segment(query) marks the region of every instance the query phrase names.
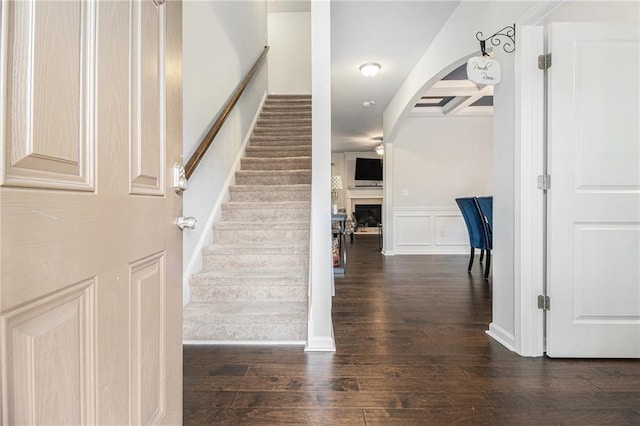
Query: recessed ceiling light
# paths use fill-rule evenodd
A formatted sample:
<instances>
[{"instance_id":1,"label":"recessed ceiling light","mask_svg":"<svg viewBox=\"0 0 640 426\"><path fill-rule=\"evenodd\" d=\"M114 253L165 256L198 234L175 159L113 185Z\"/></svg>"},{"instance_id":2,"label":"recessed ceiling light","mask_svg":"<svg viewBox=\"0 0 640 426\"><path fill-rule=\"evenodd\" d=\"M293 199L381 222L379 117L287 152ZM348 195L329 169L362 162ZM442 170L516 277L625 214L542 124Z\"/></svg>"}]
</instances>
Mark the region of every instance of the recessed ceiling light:
<instances>
[{"instance_id":1,"label":"recessed ceiling light","mask_svg":"<svg viewBox=\"0 0 640 426\"><path fill-rule=\"evenodd\" d=\"M381 68L381 65L377 63L370 62L364 64L359 67L359 69L362 75L366 77L372 77L376 75L377 75Z\"/></svg>"},{"instance_id":2,"label":"recessed ceiling light","mask_svg":"<svg viewBox=\"0 0 640 426\"><path fill-rule=\"evenodd\" d=\"M370 107L375 105L375 101L373 100L370 100L362 102L362 106L366 108Z\"/></svg>"}]
</instances>

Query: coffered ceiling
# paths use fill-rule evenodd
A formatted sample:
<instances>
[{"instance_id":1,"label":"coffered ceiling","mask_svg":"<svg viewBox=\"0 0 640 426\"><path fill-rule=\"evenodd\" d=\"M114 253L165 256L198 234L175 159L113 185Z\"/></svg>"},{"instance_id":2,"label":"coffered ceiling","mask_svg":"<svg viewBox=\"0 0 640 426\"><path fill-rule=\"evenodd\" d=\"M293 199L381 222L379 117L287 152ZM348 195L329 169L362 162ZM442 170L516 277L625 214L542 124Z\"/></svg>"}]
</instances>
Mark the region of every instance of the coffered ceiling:
<instances>
[{"instance_id":1,"label":"coffered ceiling","mask_svg":"<svg viewBox=\"0 0 640 426\"><path fill-rule=\"evenodd\" d=\"M409 116L425 116L440 117L458 115L491 115L493 111L493 86L480 87L467 79L466 65L465 63L427 90L411 111Z\"/></svg>"}]
</instances>

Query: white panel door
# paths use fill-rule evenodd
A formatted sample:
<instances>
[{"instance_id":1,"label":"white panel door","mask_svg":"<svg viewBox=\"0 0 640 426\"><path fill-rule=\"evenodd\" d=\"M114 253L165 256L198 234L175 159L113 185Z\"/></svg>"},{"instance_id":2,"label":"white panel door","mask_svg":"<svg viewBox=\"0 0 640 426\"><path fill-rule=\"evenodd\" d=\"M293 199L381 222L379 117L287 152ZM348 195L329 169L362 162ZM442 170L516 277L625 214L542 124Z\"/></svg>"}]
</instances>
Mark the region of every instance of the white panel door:
<instances>
[{"instance_id":1,"label":"white panel door","mask_svg":"<svg viewBox=\"0 0 640 426\"><path fill-rule=\"evenodd\" d=\"M1 425L181 424L182 341L182 235L174 223L181 210L181 197L168 187L171 164L181 158L181 2L68 0L64 1L24 0L0 2L0 360L1 397L0 419Z\"/></svg>"},{"instance_id":2,"label":"white panel door","mask_svg":"<svg viewBox=\"0 0 640 426\"><path fill-rule=\"evenodd\" d=\"M551 303L547 318L547 354L552 357L640 357L640 87L638 82L640 58L639 26L618 24L563 23L551 25L549 36L552 65L548 72L549 172L551 176L551 188L548 192L548 291Z\"/></svg>"}]
</instances>

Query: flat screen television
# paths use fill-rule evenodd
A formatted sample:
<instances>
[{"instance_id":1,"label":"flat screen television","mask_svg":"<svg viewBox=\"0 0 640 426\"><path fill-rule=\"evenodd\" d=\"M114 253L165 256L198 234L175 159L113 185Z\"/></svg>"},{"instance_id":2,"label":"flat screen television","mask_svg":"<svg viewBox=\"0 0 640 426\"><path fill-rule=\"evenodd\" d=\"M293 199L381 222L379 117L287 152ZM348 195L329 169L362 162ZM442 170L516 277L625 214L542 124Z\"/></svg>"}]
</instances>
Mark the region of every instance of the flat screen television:
<instances>
[{"instance_id":1,"label":"flat screen television","mask_svg":"<svg viewBox=\"0 0 640 426\"><path fill-rule=\"evenodd\" d=\"M355 173L355 181L383 181L383 166L382 159L368 158L356 158Z\"/></svg>"}]
</instances>

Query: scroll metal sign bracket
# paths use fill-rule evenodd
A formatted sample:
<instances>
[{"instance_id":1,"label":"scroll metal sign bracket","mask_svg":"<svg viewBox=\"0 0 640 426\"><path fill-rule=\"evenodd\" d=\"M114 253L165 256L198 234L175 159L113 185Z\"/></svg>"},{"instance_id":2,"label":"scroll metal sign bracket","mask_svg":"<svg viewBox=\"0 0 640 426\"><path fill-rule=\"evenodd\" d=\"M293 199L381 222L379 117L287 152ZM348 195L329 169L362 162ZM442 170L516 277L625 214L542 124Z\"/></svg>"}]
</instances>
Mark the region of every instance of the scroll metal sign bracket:
<instances>
[{"instance_id":1,"label":"scroll metal sign bracket","mask_svg":"<svg viewBox=\"0 0 640 426\"><path fill-rule=\"evenodd\" d=\"M476 33L476 39L480 42L481 50L483 56L488 56L486 49L486 42L488 41L495 47L502 45L503 49L506 53L513 53L515 50L515 35L516 37L515 23L511 26L507 26L487 38L483 38L483 32L480 31Z\"/></svg>"}]
</instances>

